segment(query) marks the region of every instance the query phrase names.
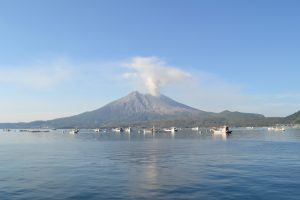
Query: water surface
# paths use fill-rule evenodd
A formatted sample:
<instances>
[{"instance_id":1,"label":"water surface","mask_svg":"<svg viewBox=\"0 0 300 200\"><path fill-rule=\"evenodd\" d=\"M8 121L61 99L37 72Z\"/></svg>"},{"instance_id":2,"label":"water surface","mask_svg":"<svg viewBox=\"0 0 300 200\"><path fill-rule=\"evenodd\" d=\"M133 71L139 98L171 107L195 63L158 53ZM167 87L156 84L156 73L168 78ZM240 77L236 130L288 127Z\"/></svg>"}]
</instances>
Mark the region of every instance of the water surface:
<instances>
[{"instance_id":1,"label":"water surface","mask_svg":"<svg viewBox=\"0 0 300 200\"><path fill-rule=\"evenodd\" d=\"M284 132L271 132L263 128L248 129L235 129L230 137L214 137L202 130L202 134L187 129L174 134L163 133L155 134L95 133L89 130L81 130L78 135L70 135L59 130L43 133L31 133L15 131L6 132L0 131L0 199L299 199L300 193L300 129L289 129Z\"/></svg>"}]
</instances>

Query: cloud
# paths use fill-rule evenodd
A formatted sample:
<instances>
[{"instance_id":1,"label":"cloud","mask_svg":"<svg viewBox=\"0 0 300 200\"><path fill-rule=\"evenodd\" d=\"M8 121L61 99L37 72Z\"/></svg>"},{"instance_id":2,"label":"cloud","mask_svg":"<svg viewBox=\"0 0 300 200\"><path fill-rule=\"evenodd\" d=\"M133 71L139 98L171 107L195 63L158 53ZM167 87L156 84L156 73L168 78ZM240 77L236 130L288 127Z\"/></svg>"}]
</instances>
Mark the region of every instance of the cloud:
<instances>
[{"instance_id":1,"label":"cloud","mask_svg":"<svg viewBox=\"0 0 300 200\"><path fill-rule=\"evenodd\" d=\"M60 60L51 64L47 63L37 63L31 66L3 67L0 68L0 83L3 84L23 86L34 88L36 89L53 87L54 86L67 79L71 76L71 69L69 64L65 61Z\"/></svg>"},{"instance_id":2,"label":"cloud","mask_svg":"<svg viewBox=\"0 0 300 200\"><path fill-rule=\"evenodd\" d=\"M224 110L251 112L258 112L262 109L260 107L254 108L253 105L262 104L262 101L258 101L255 97L245 94L245 89L240 84L231 82L226 79L226 77L221 77L217 75L199 70L184 71L166 64L163 60L156 57L135 57L130 59L131 60L124 65L131 71L122 74L123 78L131 80L135 80L134 85L135 89L139 88L141 84L147 89L150 94L155 95L160 94L160 91L163 87L165 94L179 101L199 109L207 111L220 112Z\"/></svg>"},{"instance_id":3,"label":"cloud","mask_svg":"<svg viewBox=\"0 0 300 200\"><path fill-rule=\"evenodd\" d=\"M159 95L162 87L172 84L178 81L184 80L190 76L190 74L184 71L171 66L168 66L163 60L156 57L134 57L129 62L124 65L132 71L130 72L123 73L123 77L129 79L138 79L146 88L150 94L155 95Z\"/></svg>"},{"instance_id":4,"label":"cloud","mask_svg":"<svg viewBox=\"0 0 300 200\"><path fill-rule=\"evenodd\" d=\"M202 110L218 112L228 109L233 110L238 110L238 105L242 102L247 102L247 97L242 94L243 89L240 85L228 82L227 80L214 74L209 73L198 70L193 70L189 73L193 75L191 75L188 80L176 85L176 87L168 88L168 92L180 101L184 102L187 104Z\"/></svg>"},{"instance_id":5,"label":"cloud","mask_svg":"<svg viewBox=\"0 0 300 200\"><path fill-rule=\"evenodd\" d=\"M299 110L300 110L300 96L298 91L278 93L267 93L265 90L263 94L250 92L249 89L252 90L250 86L240 84L227 79L227 77L223 77L216 74L209 73L198 70L194 70L190 72L191 76L188 80L178 84L176 88L166 88L168 89L166 94L179 101L196 108L207 111L220 112L225 110L236 111L251 113L259 113L269 117L287 116Z\"/></svg>"},{"instance_id":6,"label":"cloud","mask_svg":"<svg viewBox=\"0 0 300 200\"><path fill-rule=\"evenodd\" d=\"M202 110L209 111L218 112L229 109L229 110L248 111L253 102L257 103L252 97L244 94L244 88L238 84L230 82L224 78L217 75L199 70L184 71L168 65L162 60L156 57L135 57L129 60L131 61L126 63L126 67L131 71L123 73L123 78L131 80L137 80L134 84L135 90L142 84L148 91L151 95L158 95L161 89L163 88L166 95L179 101L186 104Z\"/></svg>"},{"instance_id":7,"label":"cloud","mask_svg":"<svg viewBox=\"0 0 300 200\"><path fill-rule=\"evenodd\" d=\"M143 90L147 89L152 95L157 95L161 92L170 97L185 104L202 110L216 112L227 110L265 114L267 116L286 116L300 109L300 91L285 91L281 93L273 94L263 90L263 93L253 92L255 88L251 88L251 85L244 86L237 82L234 82L234 77L225 77L220 74L214 74L195 69L183 70L169 65L159 58L155 57L134 57L128 59L127 62L120 60L107 62L99 61L77 63L59 59L53 62L37 62L31 65L0 67L0 85L1 91L5 94L0 100L0 109L4 117L0 121L14 121L18 120L23 121L46 119L80 113L89 110L94 110L111 101L121 97L132 91L132 89L139 90ZM55 90L45 90L49 88L55 88ZM40 94L42 89L43 95Z\"/></svg>"}]
</instances>

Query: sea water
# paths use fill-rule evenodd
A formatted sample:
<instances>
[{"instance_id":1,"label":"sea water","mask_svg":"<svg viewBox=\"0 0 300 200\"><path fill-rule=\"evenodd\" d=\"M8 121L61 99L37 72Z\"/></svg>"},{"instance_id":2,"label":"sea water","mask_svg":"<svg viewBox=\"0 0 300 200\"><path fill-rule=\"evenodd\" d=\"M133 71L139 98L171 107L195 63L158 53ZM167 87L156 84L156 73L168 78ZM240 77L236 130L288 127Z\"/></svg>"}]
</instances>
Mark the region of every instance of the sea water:
<instances>
[{"instance_id":1,"label":"sea water","mask_svg":"<svg viewBox=\"0 0 300 200\"><path fill-rule=\"evenodd\" d=\"M148 134L130 133L96 133L91 130L82 130L76 135L70 135L66 131L58 130L42 133L21 132L13 129L9 132L0 131L0 199L300 199L300 129L288 129L284 132L271 132L265 128L243 129L234 129L230 137L215 136L205 131L197 132L189 130L182 130L174 134L166 133Z\"/></svg>"}]
</instances>

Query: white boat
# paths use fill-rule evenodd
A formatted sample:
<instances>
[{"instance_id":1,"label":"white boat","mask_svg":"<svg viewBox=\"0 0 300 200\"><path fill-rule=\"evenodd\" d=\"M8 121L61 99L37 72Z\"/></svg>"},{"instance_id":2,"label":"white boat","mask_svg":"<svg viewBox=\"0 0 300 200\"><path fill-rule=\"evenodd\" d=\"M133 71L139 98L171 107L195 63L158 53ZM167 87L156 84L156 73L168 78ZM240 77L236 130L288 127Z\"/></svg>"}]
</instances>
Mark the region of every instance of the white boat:
<instances>
[{"instance_id":1,"label":"white boat","mask_svg":"<svg viewBox=\"0 0 300 200\"><path fill-rule=\"evenodd\" d=\"M150 129L143 129L143 133L145 134L150 133L152 133L152 130Z\"/></svg>"},{"instance_id":2,"label":"white boat","mask_svg":"<svg viewBox=\"0 0 300 200\"><path fill-rule=\"evenodd\" d=\"M153 134L157 131L154 126L150 129L143 129L143 132L144 134L151 133Z\"/></svg>"},{"instance_id":3,"label":"white boat","mask_svg":"<svg viewBox=\"0 0 300 200\"><path fill-rule=\"evenodd\" d=\"M168 132L174 133L178 131L179 130L175 127L170 127L172 128L167 128L163 129L163 131Z\"/></svg>"},{"instance_id":4,"label":"white boat","mask_svg":"<svg viewBox=\"0 0 300 200\"><path fill-rule=\"evenodd\" d=\"M73 135L78 133L79 131L79 129L75 128L77 129L71 129L69 132L69 134L73 134Z\"/></svg>"},{"instance_id":5,"label":"white boat","mask_svg":"<svg viewBox=\"0 0 300 200\"><path fill-rule=\"evenodd\" d=\"M224 127L216 129L211 129L212 133L216 135L221 135L224 134L222 135L230 134L233 132L231 131L230 131L228 126L224 126Z\"/></svg>"},{"instance_id":6,"label":"white boat","mask_svg":"<svg viewBox=\"0 0 300 200\"><path fill-rule=\"evenodd\" d=\"M129 128L125 128L125 132L127 133L131 133L132 130L131 127L127 127Z\"/></svg>"},{"instance_id":7,"label":"white boat","mask_svg":"<svg viewBox=\"0 0 300 200\"><path fill-rule=\"evenodd\" d=\"M271 131L285 131L285 128L283 127L276 126L274 127L268 127L268 130Z\"/></svg>"},{"instance_id":8,"label":"white boat","mask_svg":"<svg viewBox=\"0 0 300 200\"><path fill-rule=\"evenodd\" d=\"M192 130L195 131L199 131L199 127L193 127Z\"/></svg>"},{"instance_id":9,"label":"white boat","mask_svg":"<svg viewBox=\"0 0 300 200\"><path fill-rule=\"evenodd\" d=\"M100 129L98 128L93 130L95 131L93 132L99 133L100 131Z\"/></svg>"},{"instance_id":10,"label":"white boat","mask_svg":"<svg viewBox=\"0 0 300 200\"><path fill-rule=\"evenodd\" d=\"M116 128L112 129L112 131L117 132L123 132L123 128Z\"/></svg>"}]
</instances>

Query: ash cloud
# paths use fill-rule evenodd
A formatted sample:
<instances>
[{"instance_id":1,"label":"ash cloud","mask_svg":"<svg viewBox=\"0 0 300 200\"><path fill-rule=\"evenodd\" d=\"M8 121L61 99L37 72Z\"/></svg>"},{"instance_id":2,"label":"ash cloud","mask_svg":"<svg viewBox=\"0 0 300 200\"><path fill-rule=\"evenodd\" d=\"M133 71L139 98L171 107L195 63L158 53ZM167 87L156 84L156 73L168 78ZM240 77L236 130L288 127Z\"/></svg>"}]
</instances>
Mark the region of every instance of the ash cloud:
<instances>
[{"instance_id":1,"label":"ash cloud","mask_svg":"<svg viewBox=\"0 0 300 200\"><path fill-rule=\"evenodd\" d=\"M168 66L163 60L156 57L134 57L127 63L124 65L131 71L124 74L123 73L123 77L131 79L137 79L141 81L151 95L157 96L160 95L160 91L162 87L172 84L178 81L184 80L190 76L190 74L184 71L171 66Z\"/></svg>"}]
</instances>

